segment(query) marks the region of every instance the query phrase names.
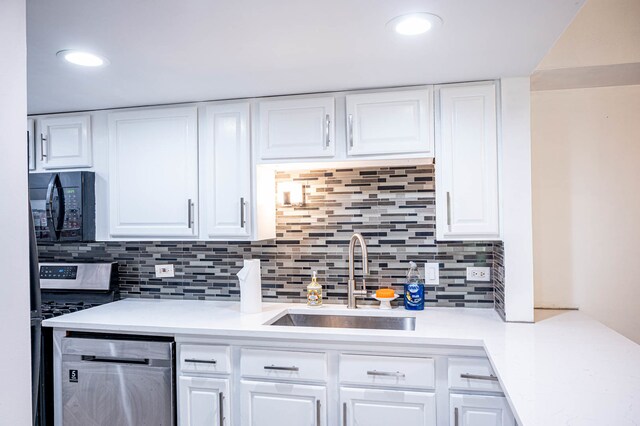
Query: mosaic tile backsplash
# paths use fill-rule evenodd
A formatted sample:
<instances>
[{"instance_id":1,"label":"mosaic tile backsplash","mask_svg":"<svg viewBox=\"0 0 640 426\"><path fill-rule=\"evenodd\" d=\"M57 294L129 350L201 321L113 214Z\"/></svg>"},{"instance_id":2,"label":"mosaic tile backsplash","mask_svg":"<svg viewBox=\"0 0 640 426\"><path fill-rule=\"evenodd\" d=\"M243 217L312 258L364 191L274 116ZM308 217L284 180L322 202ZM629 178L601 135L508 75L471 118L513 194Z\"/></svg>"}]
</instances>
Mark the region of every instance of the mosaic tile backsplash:
<instances>
[{"instance_id":1,"label":"mosaic tile backsplash","mask_svg":"<svg viewBox=\"0 0 640 426\"><path fill-rule=\"evenodd\" d=\"M337 169L278 173L277 181L301 181L305 188L305 204L299 207L277 206L277 239L260 242L204 242L184 241L68 243L39 245L40 261L116 261L119 265L121 297L239 300L239 288L236 274L242 266L243 259L258 258L262 261L263 300L268 301L304 301L312 272L317 270L327 303L346 303L348 270L348 242L353 232L361 232L367 241L370 273L366 278L367 288L371 291L381 287L392 287L401 293L402 285L410 260L416 261L424 274L423 263L436 261L440 263L440 286L427 286L426 302L428 306L495 307L503 310L503 247L501 242L435 242L435 211L434 170L432 165L408 167L384 167L353 169ZM466 266L487 266L492 268L493 283L465 282ZM160 279L154 277L154 265L160 263L174 263L177 277ZM356 249L356 273L359 286L361 268L359 250ZM373 300L364 300L359 303L378 303Z\"/></svg>"}]
</instances>

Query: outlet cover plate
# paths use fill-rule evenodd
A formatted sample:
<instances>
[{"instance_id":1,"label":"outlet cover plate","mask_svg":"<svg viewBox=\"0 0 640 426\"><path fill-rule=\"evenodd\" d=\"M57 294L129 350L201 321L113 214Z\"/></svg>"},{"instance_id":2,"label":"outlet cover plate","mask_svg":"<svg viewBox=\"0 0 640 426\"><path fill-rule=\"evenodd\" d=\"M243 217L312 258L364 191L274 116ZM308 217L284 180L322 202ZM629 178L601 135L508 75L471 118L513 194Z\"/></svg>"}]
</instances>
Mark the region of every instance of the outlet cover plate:
<instances>
[{"instance_id":1,"label":"outlet cover plate","mask_svg":"<svg viewBox=\"0 0 640 426\"><path fill-rule=\"evenodd\" d=\"M491 267L466 267L466 280L469 281L487 282L491 281Z\"/></svg>"},{"instance_id":2,"label":"outlet cover plate","mask_svg":"<svg viewBox=\"0 0 640 426\"><path fill-rule=\"evenodd\" d=\"M174 271L174 265L170 264L164 264L160 265L155 265L155 274L156 278L162 278L173 277L175 276Z\"/></svg>"},{"instance_id":3,"label":"outlet cover plate","mask_svg":"<svg viewBox=\"0 0 640 426\"><path fill-rule=\"evenodd\" d=\"M439 285L439 263L424 263L425 271L424 275L425 279L425 284L430 285Z\"/></svg>"}]
</instances>

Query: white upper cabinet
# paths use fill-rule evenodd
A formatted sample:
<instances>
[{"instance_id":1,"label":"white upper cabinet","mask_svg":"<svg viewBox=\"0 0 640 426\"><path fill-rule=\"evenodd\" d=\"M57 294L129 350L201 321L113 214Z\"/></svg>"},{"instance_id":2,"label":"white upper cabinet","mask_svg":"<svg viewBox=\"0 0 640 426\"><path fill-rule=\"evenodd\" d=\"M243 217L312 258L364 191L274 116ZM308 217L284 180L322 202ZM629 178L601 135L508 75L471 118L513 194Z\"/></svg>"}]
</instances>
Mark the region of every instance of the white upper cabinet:
<instances>
[{"instance_id":1,"label":"white upper cabinet","mask_svg":"<svg viewBox=\"0 0 640 426\"><path fill-rule=\"evenodd\" d=\"M515 426L515 419L510 409L506 398L497 396L452 394L450 397L450 426Z\"/></svg>"},{"instance_id":2,"label":"white upper cabinet","mask_svg":"<svg viewBox=\"0 0 640 426\"><path fill-rule=\"evenodd\" d=\"M32 171L36 169L36 157L35 148L34 125L34 119L27 119L27 134L28 156L28 170Z\"/></svg>"},{"instance_id":3,"label":"white upper cabinet","mask_svg":"<svg viewBox=\"0 0 640 426\"><path fill-rule=\"evenodd\" d=\"M438 240L465 240L496 239L500 237L498 188L498 166L496 104L496 89L493 83L482 84L443 86L439 88L439 125L436 137L436 182L437 236Z\"/></svg>"},{"instance_id":4,"label":"white upper cabinet","mask_svg":"<svg viewBox=\"0 0 640 426\"><path fill-rule=\"evenodd\" d=\"M205 208L206 237L217 238L231 237L246 238L250 236L251 220L249 216L251 211L251 169L249 123L249 102L239 103L210 105L206 107L203 131L200 136L200 143L204 178L201 183Z\"/></svg>"},{"instance_id":5,"label":"white upper cabinet","mask_svg":"<svg viewBox=\"0 0 640 426\"><path fill-rule=\"evenodd\" d=\"M347 150L349 156L373 155L420 154L427 156L433 156L433 134L432 89L422 89L418 90L395 91L346 95L347 130Z\"/></svg>"},{"instance_id":6,"label":"white upper cabinet","mask_svg":"<svg viewBox=\"0 0 640 426\"><path fill-rule=\"evenodd\" d=\"M312 158L333 157L335 153L335 129L334 125L335 105L333 96L314 98L302 98L262 101L258 103L259 115L259 125L258 134L260 150L260 159L266 160L271 159Z\"/></svg>"},{"instance_id":7,"label":"white upper cabinet","mask_svg":"<svg viewBox=\"0 0 640 426\"><path fill-rule=\"evenodd\" d=\"M111 237L140 237L144 238L181 237L191 237L197 235L198 217L198 156L197 107L187 107L128 111L112 113L108 116L109 139L109 211L110 233Z\"/></svg>"},{"instance_id":8,"label":"white upper cabinet","mask_svg":"<svg viewBox=\"0 0 640 426\"><path fill-rule=\"evenodd\" d=\"M79 115L37 118L37 138L39 142L38 152L41 169L83 168L92 166L92 146L91 141L90 118L88 114Z\"/></svg>"}]
</instances>

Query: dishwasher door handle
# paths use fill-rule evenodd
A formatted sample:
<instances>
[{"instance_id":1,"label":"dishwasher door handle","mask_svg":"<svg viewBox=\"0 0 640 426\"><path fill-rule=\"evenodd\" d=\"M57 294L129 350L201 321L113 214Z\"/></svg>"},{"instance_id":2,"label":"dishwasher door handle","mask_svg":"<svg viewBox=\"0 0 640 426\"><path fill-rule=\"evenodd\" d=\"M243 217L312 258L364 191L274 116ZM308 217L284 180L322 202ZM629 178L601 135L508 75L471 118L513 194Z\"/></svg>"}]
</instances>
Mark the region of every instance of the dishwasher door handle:
<instances>
[{"instance_id":1,"label":"dishwasher door handle","mask_svg":"<svg viewBox=\"0 0 640 426\"><path fill-rule=\"evenodd\" d=\"M104 363L113 363L128 364L145 365L149 365L150 361L148 358L130 358L116 357L102 356L86 355L82 355L80 360L84 361Z\"/></svg>"}]
</instances>

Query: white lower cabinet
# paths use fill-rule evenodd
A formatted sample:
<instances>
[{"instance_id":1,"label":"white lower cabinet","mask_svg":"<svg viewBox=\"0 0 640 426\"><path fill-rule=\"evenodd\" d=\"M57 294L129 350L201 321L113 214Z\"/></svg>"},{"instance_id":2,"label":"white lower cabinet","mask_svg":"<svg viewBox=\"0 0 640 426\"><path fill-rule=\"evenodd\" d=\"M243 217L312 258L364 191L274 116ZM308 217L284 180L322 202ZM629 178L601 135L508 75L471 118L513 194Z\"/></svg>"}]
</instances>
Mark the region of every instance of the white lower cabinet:
<instances>
[{"instance_id":1,"label":"white lower cabinet","mask_svg":"<svg viewBox=\"0 0 640 426\"><path fill-rule=\"evenodd\" d=\"M340 387L341 417L344 426L385 426L392 425L415 426L436 426L436 399L434 393L396 390L368 389Z\"/></svg>"},{"instance_id":2,"label":"white lower cabinet","mask_svg":"<svg viewBox=\"0 0 640 426\"><path fill-rule=\"evenodd\" d=\"M450 426L515 426L515 421L505 397L480 395L452 394L450 397Z\"/></svg>"},{"instance_id":3,"label":"white lower cabinet","mask_svg":"<svg viewBox=\"0 0 640 426\"><path fill-rule=\"evenodd\" d=\"M230 421L229 380L216 378L180 376L178 386L178 422L180 426L221 426L233 424Z\"/></svg>"},{"instance_id":4,"label":"white lower cabinet","mask_svg":"<svg viewBox=\"0 0 640 426\"><path fill-rule=\"evenodd\" d=\"M444 355L441 348L435 353L396 347L396 353L368 351L349 345L328 349L319 345L292 341L288 343L268 341L244 340L230 345L228 336L205 343L201 340L179 342L177 350L178 426L185 426L408 426L515 426L515 420L490 363L483 350L451 347Z\"/></svg>"},{"instance_id":5,"label":"white lower cabinet","mask_svg":"<svg viewBox=\"0 0 640 426\"><path fill-rule=\"evenodd\" d=\"M240 383L241 417L240 425L245 426L314 426L327 425L326 386L271 382L263 382L242 380Z\"/></svg>"}]
</instances>

